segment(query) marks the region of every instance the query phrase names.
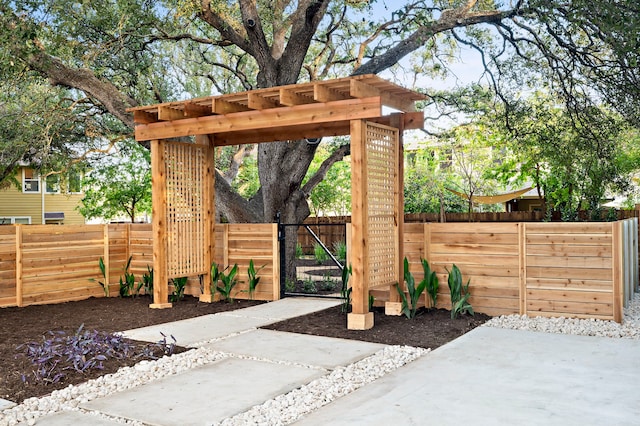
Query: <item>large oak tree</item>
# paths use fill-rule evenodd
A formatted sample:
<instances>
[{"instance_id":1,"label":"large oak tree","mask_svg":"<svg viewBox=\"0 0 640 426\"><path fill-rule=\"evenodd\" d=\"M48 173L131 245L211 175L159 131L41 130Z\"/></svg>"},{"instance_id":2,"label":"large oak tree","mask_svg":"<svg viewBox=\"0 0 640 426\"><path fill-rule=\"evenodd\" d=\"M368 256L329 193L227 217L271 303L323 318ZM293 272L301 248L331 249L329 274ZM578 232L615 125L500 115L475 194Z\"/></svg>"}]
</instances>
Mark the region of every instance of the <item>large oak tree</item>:
<instances>
[{"instance_id":1,"label":"large oak tree","mask_svg":"<svg viewBox=\"0 0 640 426\"><path fill-rule=\"evenodd\" d=\"M608 101L631 121L639 124L638 94L640 85L637 59L640 12L635 0L611 2L604 0L515 0L498 3L491 0L373 1L345 0L228 0L155 1L141 0L70 1L66 0L0 0L0 71L5 80L17 74L46 79L52 86L68 88L75 98L92 104L91 113L82 116L100 122L107 140L132 133L133 121L127 107L207 94L273 86L353 74L414 73L417 83L443 70L461 46L478 52L484 61L490 85L507 105L516 102L518 91L527 89L532 73L566 100L569 106L578 99L597 99ZM302 184L317 147L302 141L261 144L258 148L260 188L253 198L245 199L232 189L230 174L216 179L217 207L230 221L273 221L278 211L286 222L300 222L309 215L307 199L314 185L321 181L330 166L349 153L348 145L338 150L323 163L314 176ZM237 163L246 157L241 148L228 161Z\"/></svg>"}]
</instances>

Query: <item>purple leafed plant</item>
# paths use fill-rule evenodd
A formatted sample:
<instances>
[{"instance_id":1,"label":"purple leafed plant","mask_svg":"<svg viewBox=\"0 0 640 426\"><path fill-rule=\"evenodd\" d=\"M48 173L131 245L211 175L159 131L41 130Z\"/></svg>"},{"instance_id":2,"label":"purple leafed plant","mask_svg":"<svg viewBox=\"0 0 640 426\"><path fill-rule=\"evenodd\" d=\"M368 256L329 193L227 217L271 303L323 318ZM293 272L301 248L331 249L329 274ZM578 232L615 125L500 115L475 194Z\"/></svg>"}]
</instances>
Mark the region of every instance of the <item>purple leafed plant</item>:
<instances>
[{"instance_id":1,"label":"purple leafed plant","mask_svg":"<svg viewBox=\"0 0 640 426\"><path fill-rule=\"evenodd\" d=\"M71 336L62 331L49 331L42 342L29 342L17 347L30 361L35 368L31 375L22 375L23 381L27 382L31 379L37 382L56 383L63 379L66 371L74 371L82 373L96 369L100 370L104 368L103 363L106 359L145 358L156 359L160 356L173 354L176 340L171 336L173 343L167 343L166 335L162 334L163 339L154 344L148 344L142 350L137 352L134 344L127 340L120 334L108 333L95 330L84 330L84 324Z\"/></svg>"}]
</instances>

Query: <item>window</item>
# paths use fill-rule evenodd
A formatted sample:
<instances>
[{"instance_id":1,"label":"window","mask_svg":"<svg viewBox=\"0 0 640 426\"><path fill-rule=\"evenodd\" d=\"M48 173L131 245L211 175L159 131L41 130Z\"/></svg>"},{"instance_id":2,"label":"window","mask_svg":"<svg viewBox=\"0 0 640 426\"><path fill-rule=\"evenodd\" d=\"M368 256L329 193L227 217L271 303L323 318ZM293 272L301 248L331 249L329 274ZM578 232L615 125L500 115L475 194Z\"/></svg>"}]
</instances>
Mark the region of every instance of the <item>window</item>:
<instances>
[{"instance_id":1,"label":"window","mask_svg":"<svg viewBox=\"0 0 640 426\"><path fill-rule=\"evenodd\" d=\"M68 175L68 185L67 192L70 193L80 193L82 192L81 185L81 177L80 173L75 171L71 171Z\"/></svg>"},{"instance_id":2,"label":"window","mask_svg":"<svg viewBox=\"0 0 640 426\"><path fill-rule=\"evenodd\" d=\"M45 182L45 189L46 193L59 193L60 191L60 177L58 174L54 174L46 177Z\"/></svg>"},{"instance_id":3,"label":"window","mask_svg":"<svg viewBox=\"0 0 640 426\"><path fill-rule=\"evenodd\" d=\"M31 169L23 168L23 193L40 193L40 177L37 171Z\"/></svg>"},{"instance_id":4,"label":"window","mask_svg":"<svg viewBox=\"0 0 640 426\"><path fill-rule=\"evenodd\" d=\"M0 217L0 225L17 224L31 224L31 217Z\"/></svg>"}]
</instances>

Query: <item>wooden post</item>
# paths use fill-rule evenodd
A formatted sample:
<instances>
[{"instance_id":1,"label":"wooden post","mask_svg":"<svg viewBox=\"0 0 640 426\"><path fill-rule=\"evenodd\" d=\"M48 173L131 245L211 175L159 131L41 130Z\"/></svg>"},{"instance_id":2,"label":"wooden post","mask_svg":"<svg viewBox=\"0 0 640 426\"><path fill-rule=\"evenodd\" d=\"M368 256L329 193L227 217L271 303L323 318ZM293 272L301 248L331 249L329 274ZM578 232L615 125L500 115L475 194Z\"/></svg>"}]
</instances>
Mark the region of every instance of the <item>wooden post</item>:
<instances>
[{"instance_id":1,"label":"wooden post","mask_svg":"<svg viewBox=\"0 0 640 426\"><path fill-rule=\"evenodd\" d=\"M431 269L435 270L433 263L431 261L431 255L430 251L431 245L431 223L424 223L423 228L423 237L424 241L423 246L423 251L425 258L430 264ZM436 306L432 306L431 298L427 295L425 295L425 308L436 308ZM438 300L442 300L439 297Z\"/></svg>"},{"instance_id":2,"label":"wooden post","mask_svg":"<svg viewBox=\"0 0 640 426\"><path fill-rule=\"evenodd\" d=\"M351 136L352 202L352 216L351 257L353 272L350 280L351 284L352 312L348 314L347 323L347 328L359 330L369 329L373 327L373 313L368 311L368 288L369 266L367 238L368 228L367 187L367 178L366 133L366 123L362 120L352 120L350 132Z\"/></svg>"},{"instance_id":3,"label":"wooden post","mask_svg":"<svg viewBox=\"0 0 640 426\"><path fill-rule=\"evenodd\" d=\"M215 244L215 155L214 140L213 136L204 135L196 137L196 142L207 146L205 159L206 163L204 178L204 196L205 200L204 205L204 227L205 231L204 240L204 251L205 263L209 266L204 278L203 293L200 297L200 301L205 302L213 302L213 295L211 292L211 266L214 262Z\"/></svg>"},{"instance_id":4,"label":"wooden post","mask_svg":"<svg viewBox=\"0 0 640 426\"><path fill-rule=\"evenodd\" d=\"M23 272L22 249L22 225L18 224L19 225L15 225L16 231L16 266L15 264L16 272L16 304L19 308L23 306Z\"/></svg>"},{"instance_id":5,"label":"wooden post","mask_svg":"<svg viewBox=\"0 0 640 426\"><path fill-rule=\"evenodd\" d=\"M522 222L518 224L519 253L519 315L527 315L527 288L526 279L527 275L526 256L526 223Z\"/></svg>"},{"instance_id":6,"label":"wooden post","mask_svg":"<svg viewBox=\"0 0 640 426\"><path fill-rule=\"evenodd\" d=\"M150 307L158 309L169 308L173 305L168 302L168 277L167 258L166 207L167 203L166 194L166 177L164 148L161 141L154 139L151 143L152 192L152 221L153 237L154 299Z\"/></svg>"},{"instance_id":7,"label":"wooden post","mask_svg":"<svg viewBox=\"0 0 640 426\"><path fill-rule=\"evenodd\" d=\"M104 276L107 295L110 296L110 274L111 264L110 260L109 237L109 225L105 223L103 230L103 261L105 268L105 276ZM128 257L129 252L129 248L130 242L127 236L127 247L126 252Z\"/></svg>"},{"instance_id":8,"label":"wooden post","mask_svg":"<svg viewBox=\"0 0 640 426\"><path fill-rule=\"evenodd\" d=\"M394 208L395 224L395 251L397 270L397 285L403 286L404 276L404 244L403 240L404 234L404 166L403 133L404 122L402 113L396 113L391 116L390 126L398 129L398 133L396 142L396 165L394 175L395 186L394 190L395 194ZM398 316L402 314L402 306L399 293L391 284L389 294L389 299L385 304L385 315L391 315Z\"/></svg>"},{"instance_id":9,"label":"wooden post","mask_svg":"<svg viewBox=\"0 0 640 426\"><path fill-rule=\"evenodd\" d=\"M280 300L280 256L278 236L278 224L273 222L272 227L272 242L273 240L272 249L272 278L273 282L272 287L272 300Z\"/></svg>"},{"instance_id":10,"label":"wooden post","mask_svg":"<svg viewBox=\"0 0 640 426\"><path fill-rule=\"evenodd\" d=\"M624 290L622 286L622 283L624 275L623 271L624 265L624 261L622 253L623 248L622 235L622 221L611 222L612 232L612 271L613 283L612 287L613 317L614 321L621 323L623 316L623 296Z\"/></svg>"}]
</instances>

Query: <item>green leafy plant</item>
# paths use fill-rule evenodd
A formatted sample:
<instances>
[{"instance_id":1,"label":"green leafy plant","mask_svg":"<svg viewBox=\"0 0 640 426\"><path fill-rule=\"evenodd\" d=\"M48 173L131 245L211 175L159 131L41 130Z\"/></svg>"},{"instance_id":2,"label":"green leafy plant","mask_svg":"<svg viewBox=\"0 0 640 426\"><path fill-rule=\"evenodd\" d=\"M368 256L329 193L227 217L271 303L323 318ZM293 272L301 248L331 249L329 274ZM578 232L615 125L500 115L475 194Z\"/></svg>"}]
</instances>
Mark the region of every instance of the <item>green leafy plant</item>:
<instances>
[{"instance_id":1,"label":"green leafy plant","mask_svg":"<svg viewBox=\"0 0 640 426\"><path fill-rule=\"evenodd\" d=\"M238 266L236 263L226 274L225 271L230 268L227 266L224 270L220 271L218 265L214 263L211 269L211 278L212 280L211 291L213 295L216 291L220 293L222 299L231 302L233 301L231 294L237 283L237 279L236 276L238 272ZM222 283L222 285L218 285L218 281Z\"/></svg>"},{"instance_id":2,"label":"green leafy plant","mask_svg":"<svg viewBox=\"0 0 640 426\"><path fill-rule=\"evenodd\" d=\"M375 296L374 296L370 294L369 296L368 305L369 311L372 311L375 301Z\"/></svg>"},{"instance_id":3,"label":"green leafy plant","mask_svg":"<svg viewBox=\"0 0 640 426\"><path fill-rule=\"evenodd\" d=\"M92 282L96 282L101 285L102 288L104 293L105 297L109 297L109 286L107 282L106 284L106 269L104 261L102 257L100 257L98 262L100 271L103 278L103 281L96 280L95 278L88 279Z\"/></svg>"},{"instance_id":4,"label":"green leafy plant","mask_svg":"<svg viewBox=\"0 0 640 426\"><path fill-rule=\"evenodd\" d=\"M321 264L327 260L328 260L329 256L328 255L324 249L321 244L315 244L314 247L314 256L317 263L317 264Z\"/></svg>"},{"instance_id":5,"label":"green leafy plant","mask_svg":"<svg viewBox=\"0 0 640 426\"><path fill-rule=\"evenodd\" d=\"M263 269L266 265L262 266L256 270L254 264L253 259L249 260L248 275L248 290L250 299L253 299L256 288L261 278L257 275L259 271Z\"/></svg>"},{"instance_id":6,"label":"green leafy plant","mask_svg":"<svg viewBox=\"0 0 640 426\"><path fill-rule=\"evenodd\" d=\"M409 269L409 263L406 257L404 259L404 280L407 285L407 291L409 296L409 300L399 284L395 286L400 296L402 303L402 312L406 317L410 319L415 317L418 307L418 303L417 303L421 293L426 289L427 281L424 279L420 282L416 288L415 284L415 280Z\"/></svg>"},{"instance_id":7,"label":"green leafy plant","mask_svg":"<svg viewBox=\"0 0 640 426\"><path fill-rule=\"evenodd\" d=\"M183 299L186 286L188 281L188 277L179 277L172 279L173 288L173 292L170 296L170 300L173 302L177 302Z\"/></svg>"},{"instance_id":8,"label":"green leafy plant","mask_svg":"<svg viewBox=\"0 0 640 426\"><path fill-rule=\"evenodd\" d=\"M347 248L346 243L341 241L336 241L338 242L334 242L333 247L335 255L336 256L338 260L345 261L346 259L347 252Z\"/></svg>"},{"instance_id":9,"label":"green leafy plant","mask_svg":"<svg viewBox=\"0 0 640 426\"><path fill-rule=\"evenodd\" d=\"M351 302L351 296L352 288L348 284L349 278L352 273L352 267L350 264L349 267L344 267L342 271L341 278L342 282L341 295L342 300L341 309L341 313L347 313L349 309Z\"/></svg>"},{"instance_id":10,"label":"green leafy plant","mask_svg":"<svg viewBox=\"0 0 640 426\"><path fill-rule=\"evenodd\" d=\"M451 318L454 319L463 314L468 313L474 316L474 312L472 307L468 300L471 296L468 289L471 281L469 279L464 287L461 273L458 267L454 264L451 271L447 270L448 274L448 285L450 290L451 304Z\"/></svg>"},{"instance_id":11,"label":"green leafy plant","mask_svg":"<svg viewBox=\"0 0 640 426\"><path fill-rule=\"evenodd\" d=\"M309 277L303 281L303 291L306 293L317 293L318 291L315 283L311 277Z\"/></svg>"},{"instance_id":12,"label":"green leafy plant","mask_svg":"<svg viewBox=\"0 0 640 426\"><path fill-rule=\"evenodd\" d=\"M425 259L421 259L422 264L424 272L424 277L423 279L426 283L426 291L431 301L431 307L435 307L437 302L437 298L439 287L439 281L435 271L432 271L427 260Z\"/></svg>"},{"instance_id":13,"label":"green leafy plant","mask_svg":"<svg viewBox=\"0 0 640 426\"><path fill-rule=\"evenodd\" d=\"M147 264L147 272L143 273L141 281L137 284L136 293L139 293L142 288L145 295L153 295L153 269Z\"/></svg>"},{"instance_id":14,"label":"green leafy plant","mask_svg":"<svg viewBox=\"0 0 640 426\"><path fill-rule=\"evenodd\" d=\"M134 274L129 272L129 268L132 260L132 256L130 256L125 266L124 271L124 277L121 276L119 280L119 293L120 297L127 297L135 295L135 278Z\"/></svg>"},{"instance_id":15,"label":"green leafy plant","mask_svg":"<svg viewBox=\"0 0 640 426\"><path fill-rule=\"evenodd\" d=\"M303 251L302 246L299 242L297 243L296 244L295 255L296 259L298 259L302 258L304 254Z\"/></svg>"},{"instance_id":16,"label":"green leafy plant","mask_svg":"<svg viewBox=\"0 0 640 426\"><path fill-rule=\"evenodd\" d=\"M295 281L290 279L286 279L285 284L285 290L288 292L293 292L295 289Z\"/></svg>"}]
</instances>

